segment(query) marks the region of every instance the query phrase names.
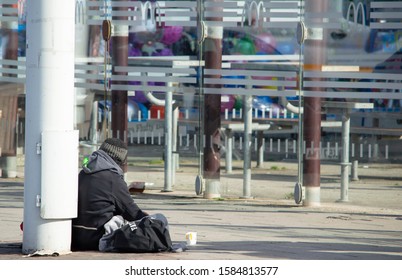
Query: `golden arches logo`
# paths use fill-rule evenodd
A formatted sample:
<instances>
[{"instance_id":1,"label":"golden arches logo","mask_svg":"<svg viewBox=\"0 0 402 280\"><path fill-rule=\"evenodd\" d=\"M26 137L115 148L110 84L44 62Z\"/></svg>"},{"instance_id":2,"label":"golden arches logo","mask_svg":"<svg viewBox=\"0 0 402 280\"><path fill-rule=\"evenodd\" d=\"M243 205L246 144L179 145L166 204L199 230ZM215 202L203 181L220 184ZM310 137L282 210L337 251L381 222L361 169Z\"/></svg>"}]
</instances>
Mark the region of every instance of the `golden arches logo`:
<instances>
[{"instance_id":1,"label":"golden arches logo","mask_svg":"<svg viewBox=\"0 0 402 280\"><path fill-rule=\"evenodd\" d=\"M159 3L157 1L155 2L147 1L143 3L141 3L141 4L142 26L147 26L148 21L151 25L152 26L156 26L158 22L160 26L161 24L161 12ZM158 15L158 17L155 16Z\"/></svg>"},{"instance_id":2,"label":"golden arches logo","mask_svg":"<svg viewBox=\"0 0 402 280\"><path fill-rule=\"evenodd\" d=\"M354 2L351 2L348 7L348 9L346 15L346 19L349 20L352 16L353 14L353 20L354 24L358 24L359 13L361 13L362 20L361 24L364 25L366 25L366 15L364 6L362 2L359 2L356 6Z\"/></svg>"},{"instance_id":3,"label":"golden arches logo","mask_svg":"<svg viewBox=\"0 0 402 280\"><path fill-rule=\"evenodd\" d=\"M255 14L255 26L259 28L260 19L261 21L260 16L261 11L264 11L265 7L264 6L264 2L262 1L253 1L249 2L246 2L243 9L242 14L241 26L244 26L244 23L247 18L248 23L249 27L253 25L253 18Z\"/></svg>"}]
</instances>

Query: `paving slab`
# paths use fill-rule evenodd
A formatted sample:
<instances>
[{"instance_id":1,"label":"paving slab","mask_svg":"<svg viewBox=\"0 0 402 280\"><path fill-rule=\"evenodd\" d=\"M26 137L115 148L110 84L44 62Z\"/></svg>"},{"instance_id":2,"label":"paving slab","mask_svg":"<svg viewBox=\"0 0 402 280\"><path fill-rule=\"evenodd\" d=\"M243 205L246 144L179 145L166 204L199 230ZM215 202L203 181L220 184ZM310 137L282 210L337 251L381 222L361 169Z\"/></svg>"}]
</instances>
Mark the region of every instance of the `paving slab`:
<instances>
[{"instance_id":1,"label":"paving slab","mask_svg":"<svg viewBox=\"0 0 402 280\"><path fill-rule=\"evenodd\" d=\"M179 253L137 254L125 253L75 252L58 256L43 256L39 259L82 260L106 260L110 259L137 260L260 260L268 259L275 260L402 260L402 181L398 171L399 165L372 165L359 169L361 177L359 181L350 183L349 203L339 203L339 166L332 164L322 166L321 206L317 207L308 207L296 204L291 196L296 178L297 166L293 161L266 162L264 168L252 168L252 199L240 199L242 192L242 175L241 162L235 162L232 174L221 173L221 198L209 200L195 194L194 184L198 166L192 161L183 158L180 167L176 172L173 192L163 192L164 173L163 164L138 159L128 167L127 182L144 181L153 183L152 187L146 188L144 192L133 196L134 200L149 213L162 213L166 215L170 224L171 237L174 243L184 243L186 232L197 231L197 245L189 246L187 251ZM22 233L19 226L23 218L23 177L13 179L0 178L0 220L2 229L0 233L0 260L19 260L38 259L21 254Z\"/></svg>"}]
</instances>

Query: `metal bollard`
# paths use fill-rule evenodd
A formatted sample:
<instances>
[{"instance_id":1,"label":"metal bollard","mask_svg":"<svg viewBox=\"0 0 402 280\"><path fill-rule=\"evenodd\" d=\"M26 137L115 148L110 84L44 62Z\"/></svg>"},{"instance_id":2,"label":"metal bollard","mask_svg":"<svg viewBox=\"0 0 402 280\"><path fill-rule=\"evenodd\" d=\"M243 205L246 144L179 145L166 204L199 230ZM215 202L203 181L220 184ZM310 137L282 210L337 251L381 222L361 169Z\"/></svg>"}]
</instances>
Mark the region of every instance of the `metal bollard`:
<instances>
[{"instance_id":1,"label":"metal bollard","mask_svg":"<svg viewBox=\"0 0 402 280\"><path fill-rule=\"evenodd\" d=\"M359 180L358 175L358 162L359 161L355 160L352 162L351 179L353 181L357 181Z\"/></svg>"}]
</instances>

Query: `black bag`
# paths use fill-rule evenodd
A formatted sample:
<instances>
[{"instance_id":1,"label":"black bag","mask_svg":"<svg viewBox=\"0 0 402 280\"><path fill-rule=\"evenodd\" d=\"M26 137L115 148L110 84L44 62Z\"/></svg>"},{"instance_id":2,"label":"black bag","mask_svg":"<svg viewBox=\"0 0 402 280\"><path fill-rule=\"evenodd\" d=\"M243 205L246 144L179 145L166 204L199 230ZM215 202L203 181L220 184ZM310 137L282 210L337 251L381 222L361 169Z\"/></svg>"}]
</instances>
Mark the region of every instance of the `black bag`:
<instances>
[{"instance_id":1,"label":"black bag","mask_svg":"<svg viewBox=\"0 0 402 280\"><path fill-rule=\"evenodd\" d=\"M161 220L146 217L138 221L130 222L114 232L114 246L115 250L122 252L143 253L168 251L172 249L172 244L169 231Z\"/></svg>"}]
</instances>

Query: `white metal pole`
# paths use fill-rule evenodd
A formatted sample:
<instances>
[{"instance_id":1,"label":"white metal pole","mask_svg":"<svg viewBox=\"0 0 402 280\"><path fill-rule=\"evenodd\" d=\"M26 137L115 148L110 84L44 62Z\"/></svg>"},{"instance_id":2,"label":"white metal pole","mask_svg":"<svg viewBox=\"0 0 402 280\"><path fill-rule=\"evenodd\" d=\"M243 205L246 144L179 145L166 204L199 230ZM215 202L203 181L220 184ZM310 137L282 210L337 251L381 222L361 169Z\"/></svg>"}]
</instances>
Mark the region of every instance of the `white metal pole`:
<instances>
[{"instance_id":1,"label":"white metal pole","mask_svg":"<svg viewBox=\"0 0 402 280\"><path fill-rule=\"evenodd\" d=\"M172 159L173 143L172 129L173 123L173 108L172 104L173 98L173 93L170 89L166 92L165 107L165 161L164 165L165 171L165 183L163 191L167 192L171 192L173 183L172 179L173 167ZM171 87L171 82L167 84Z\"/></svg>"},{"instance_id":2,"label":"white metal pole","mask_svg":"<svg viewBox=\"0 0 402 280\"><path fill-rule=\"evenodd\" d=\"M231 172L232 174L232 161L233 139L233 134L232 130L228 128L228 129L225 130L227 140L226 151L226 173L230 174Z\"/></svg>"},{"instance_id":3,"label":"white metal pole","mask_svg":"<svg viewBox=\"0 0 402 280\"><path fill-rule=\"evenodd\" d=\"M244 111L245 109L244 116L244 141L243 146L244 144L243 155L243 194L242 198L251 198L251 144L252 122L252 95L248 96L244 96Z\"/></svg>"},{"instance_id":4,"label":"white metal pole","mask_svg":"<svg viewBox=\"0 0 402 280\"><path fill-rule=\"evenodd\" d=\"M75 1L31 0L27 4L27 44L26 81L26 147L24 202L24 229L22 253L27 254L35 253L42 254L62 254L70 252L71 236L71 219L76 216L77 208L78 143L78 131L73 130L74 116L74 64L75 30L74 26L75 6Z\"/></svg>"},{"instance_id":5,"label":"white metal pole","mask_svg":"<svg viewBox=\"0 0 402 280\"><path fill-rule=\"evenodd\" d=\"M349 109L345 109L345 111L342 117L342 145L341 164L340 162L341 168L341 195L340 202L348 202L349 178L349 169L351 164L349 161L349 155L350 133L350 117L347 111Z\"/></svg>"},{"instance_id":6,"label":"white metal pole","mask_svg":"<svg viewBox=\"0 0 402 280\"><path fill-rule=\"evenodd\" d=\"M176 180L176 172L180 167L180 162L178 150L178 145L177 141L178 135L178 131L179 111L179 106L174 109L172 108L172 159L173 163L172 170L172 184L174 187Z\"/></svg>"},{"instance_id":7,"label":"white metal pole","mask_svg":"<svg viewBox=\"0 0 402 280\"><path fill-rule=\"evenodd\" d=\"M75 9L75 56L79 59L84 60L87 55L89 42L88 38L89 34L89 26L86 22L86 16L87 6L86 1L82 0L76 0ZM75 114L74 123L75 125L84 123L87 121L85 112L86 102L87 93L85 88L75 88ZM80 79L79 82L85 82L85 79ZM88 134L85 128L83 135Z\"/></svg>"}]
</instances>

